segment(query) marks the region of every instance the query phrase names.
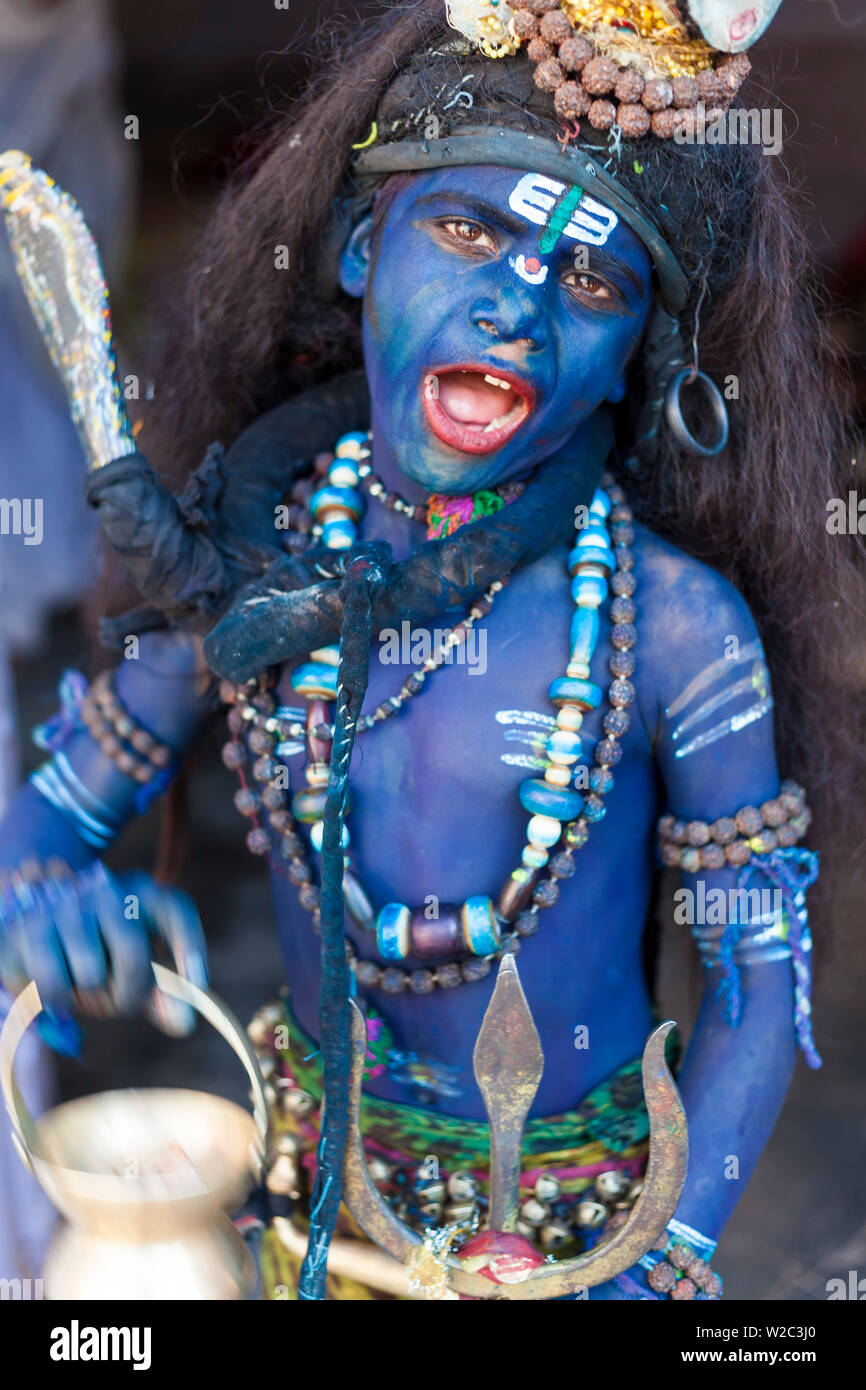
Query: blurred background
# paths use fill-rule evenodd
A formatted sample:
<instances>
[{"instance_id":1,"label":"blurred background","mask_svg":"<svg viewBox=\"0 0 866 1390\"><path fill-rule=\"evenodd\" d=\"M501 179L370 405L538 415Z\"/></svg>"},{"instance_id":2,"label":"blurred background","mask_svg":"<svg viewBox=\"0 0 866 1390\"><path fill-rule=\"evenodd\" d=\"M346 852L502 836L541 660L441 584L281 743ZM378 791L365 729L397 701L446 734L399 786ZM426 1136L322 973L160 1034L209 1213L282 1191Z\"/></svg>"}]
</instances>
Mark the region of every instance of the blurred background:
<instances>
[{"instance_id":1,"label":"blurred background","mask_svg":"<svg viewBox=\"0 0 866 1390\"><path fill-rule=\"evenodd\" d=\"M197 230L234 162L252 152L268 119L303 89L310 35L332 16L376 8L327 0L183 0L0 0L0 148L23 148L79 200L102 248L108 272L123 375L137 374L144 412L159 410L159 383L146 379L146 344L170 277L195 250ZM827 1279L866 1272L866 1114L861 1058L866 957L861 926L866 870L862 848L833 906L834 950L825 963L816 1001L816 1035L826 1065L816 1074L801 1063L775 1134L723 1238L718 1260L731 1299L824 1299ZM44 546L25 548L20 537L4 536L0 550L0 798L42 759L29 740L29 730L55 710L58 677L67 666L90 668L92 651L80 605L97 576L96 540L81 501L83 461L50 367L34 334L3 243L0 262L0 496L50 496ZM784 160L808 199L808 226L834 329L851 363L861 421L866 407L866 134L862 103L866 62L866 8L862 0L787 0L752 56L760 79L784 110ZM209 938L214 986L243 1020L275 994L281 982L266 876L243 846L243 824L232 807L233 780L218 758L219 729L213 730L187 777L190 850L182 880L198 902ZM168 1042L144 1023L89 1024L83 1059L56 1064L29 1058L35 1109L57 1088L61 1098L124 1084L183 1084L244 1098L245 1083L225 1045L204 1025L185 1043ZM665 1013L689 1025L696 1007L700 979L682 930L664 932L660 995ZM109 859L115 867L152 867L159 832L156 810L128 831ZM16 1270L36 1264L47 1215L17 1232ZM0 1153L0 1228L21 1177Z\"/></svg>"}]
</instances>

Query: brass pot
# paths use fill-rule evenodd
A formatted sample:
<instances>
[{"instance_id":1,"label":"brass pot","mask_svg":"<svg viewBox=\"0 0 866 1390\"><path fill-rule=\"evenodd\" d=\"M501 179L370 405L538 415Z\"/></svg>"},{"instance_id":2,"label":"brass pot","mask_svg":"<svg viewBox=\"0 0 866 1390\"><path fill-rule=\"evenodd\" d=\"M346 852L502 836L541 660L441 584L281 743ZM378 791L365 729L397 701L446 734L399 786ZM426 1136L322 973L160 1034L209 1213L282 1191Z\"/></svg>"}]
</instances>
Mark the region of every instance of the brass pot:
<instances>
[{"instance_id":1,"label":"brass pot","mask_svg":"<svg viewBox=\"0 0 866 1390\"><path fill-rule=\"evenodd\" d=\"M252 1085L253 1115L231 1101L205 1093L180 1089L118 1090L60 1104L36 1122L29 1114L14 1080L14 1056L22 1035L43 1008L35 982L28 985L12 1005L0 1036L0 1081L17 1150L66 1221L55 1238L44 1271L45 1294L48 1299L226 1300L247 1297L255 1286L254 1262L226 1213L239 1205L260 1173L267 1140L267 1111L258 1061L236 1019L216 998L164 967L152 965L159 990L194 1007L221 1033L244 1065Z\"/></svg>"}]
</instances>

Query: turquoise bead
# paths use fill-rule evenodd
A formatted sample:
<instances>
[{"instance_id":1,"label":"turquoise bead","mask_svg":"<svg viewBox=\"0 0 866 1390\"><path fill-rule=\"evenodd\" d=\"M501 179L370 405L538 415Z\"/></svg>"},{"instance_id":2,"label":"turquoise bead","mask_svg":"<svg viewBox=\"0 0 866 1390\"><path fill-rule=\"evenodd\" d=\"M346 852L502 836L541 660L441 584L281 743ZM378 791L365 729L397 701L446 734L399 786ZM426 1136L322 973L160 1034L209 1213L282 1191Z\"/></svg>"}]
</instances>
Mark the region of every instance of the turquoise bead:
<instances>
[{"instance_id":1,"label":"turquoise bead","mask_svg":"<svg viewBox=\"0 0 866 1390\"><path fill-rule=\"evenodd\" d=\"M527 828L527 839L534 845L548 849L559 841L562 833L561 823L554 818L545 816L532 816L529 821Z\"/></svg>"},{"instance_id":2,"label":"turquoise bead","mask_svg":"<svg viewBox=\"0 0 866 1390\"><path fill-rule=\"evenodd\" d=\"M570 553L568 562L569 572L573 574L577 565L594 564L604 568L611 574L617 565L612 549L605 547L588 545L584 547L574 547Z\"/></svg>"},{"instance_id":3,"label":"turquoise bead","mask_svg":"<svg viewBox=\"0 0 866 1390\"><path fill-rule=\"evenodd\" d=\"M597 575L577 574L572 581L571 594L572 598L577 605L596 607L600 606L607 596L608 590L608 583L605 577Z\"/></svg>"},{"instance_id":4,"label":"turquoise bead","mask_svg":"<svg viewBox=\"0 0 866 1390\"><path fill-rule=\"evenodd\" d=\"M598 545L604 548L610 548L610 538L606 528L598 523L590 522L587 526L578 530L574 547L579 548L591 545Z\"/></svg>"},{"instance_id":5,"label":"turquoise bead","mask_svg":"<svg viewBox=\"0 0 866 1390\"><path fill-rule=\"evenodd\" d=\"M351 458L337 458L331 465L328 472L328 481L332 486L339 487L357 488L360 481L360 474L357 462Z\"/></svg>"},{"instance_id":6,"label":"turquoise bead","mask_svg":"<svg viewBox=\"0 0 866 1390\"><path fill-rule=\"evenodd\" d=\"M599 621L598 612L595 607L579 606L573 616L570 629L570 643L572 659L589 663L597 645L599 633Z\"/></svg>"},{"instance_id":7,"label":"turquoise bead","mask_svg":"<svg viewBox=\"0 0 866 1390\"><path fill-rule=\"evenodd\" d=\"M546 748L547 753L554 753L577 757L581 753L582 741L580 735L564 730L557 730L547 739Z\"/></svg>"},{"instance_id":8,"label":"turquoise bead","mask_svg":"<svg viewBox=\"0 0 866 1390\"><path fill-rule=\"evenodd\" d=\"M605 492L601 489L596 489L591 503L589 508L590 514L605 518L610 514L611 508L610 500Z\"/></svg>"},{"instance_id":9,"label":"turquoise bead","mask_svg":"<svg viewBox=\"0 0 866 1390\"><path fill-rule=\"evenodd\" d=\"M322 853L323 835L323 821L317 821L312 825L310 833L310 841L313 848L318 853ZM349 847L350 839L349 829L344 825L342 829L341 840L341 848L345 850Z\"/></svg>"},{"instance_id":10,"label":"turquoise bead","mask_svg":"<svg viewBox=\"0 0 866 1390\"><path fill-rule=\"evenodd\" d=\"M296 667L290 678L292 689L298 694L308 699L336 699L338 669L323 662L309 662Z\"/></svg>"},{"instance_id":11,"label":"turquoise bead","mask_svg":"<svg viewBox=\"0 0 866 1390\"><path fill-rule=\"evenodd\" d=\"M405 905L398 903L388 903L379 911L376 922L377 949L382 957L388 960L402 960L408 956L410 948L410 909Z\"/></svg>"},{"instance_id":12,"label":"turquoise bead","mask_svg":"<svg viewBox=\"0 0 866 1390\"><path fill-rule=\"evenodd\" d=\"M531 870L539 870L545 867L549 858L547 851L534 845L527 844L523 849L521 858L524 865Z\"/></svg>"},{"instance_id":13,"label":"turquoise bead","mask_svg":"<svg viewBox=\"0 0 866 1390\"><path fill-rule=\"evenodd\" d=\"M340 659L340 646L337 644L319 648L310 652L309 656L310 662L319 663L332 667L338 667Z\"/></svg>"},{"instance_id":14,"label":"turquoise bead","mask_svg":"<svg viewBox=\"0 0 866 1390\"><path fill-rule=\"evenodd\" d=\"M335 447L335 455L339 458L357 458L361 450L369 448L369 435L361 431L352 431L345 434L339 439Z\"/></svg>"},{"instance_id":15,"label":"turquoise bead","mask_svg":"<svg viewBox=\"0 0 866 1390\"><path fill-rule=\"evenodd\" d=\"M305 789L295 793L292 799L292 813L295 819L301 822L309 824L321 819L323 815L327 798L327 788L316 788L314 789Z\"/></svg>"},{"instance_id":16,"label":"turquoise bead","mask_svg":"<svg viewBox=\"0 0 866 1390\"><path fill-rule=\"evenodd\" d=\"M311 514L317 518L324 512L334 507L345 508L356 521L360 520L364 513L365 507L365 499L363 494L354 488L326 485L314 493L309 504Z\"/></svg>"},{"instance_id":17,"label":"turquoise bead","mask_svg":"<svg viewBox=\"0 0 866 1390\"><path fill-rule=\"evenodd\" d=\"M580 812L583 799L577 792L568 788L555 787L539 779L527 779L520 785L519 794L521 804L530 814L548 816L560 821L569 821L575 819Z\"/></svg>"},{"instance_id":18,"label":"turquoise bead","mask_svg":"<svg viewBox=\"0 0 866 1390\"><path fill-rule=\"evenodd\" d=\"M337 550L342 549L349 549L355 542L357 538L357 530L352 522L343 518L324 522L322 530L322 538L324 545L328 548Z\"/></svg>"},{"instance_id":19,"label":"turquoise bead","mask_svg":"<svg viewBox=\"0 0 866 1390\"><path fill-rule=\"evenodd\" d=\"M487 896L477 895L466 900L461 910L461 921L464 939L467 949L477 956L489 955L498 949L501 938L492 900Z\"/></svg>"},{"instance_id":20,"label":"turquoise bead","mask_svg":"<svg viewBox=\"0 0 866 1390\"><path fill-rule=\"evenodd\" d=\"M552 682L548 690L548 697L555 705L573 702L584 708L591 709L597 709L601 703L602 693L601 688L592 682L577 678L568 676L558 678Z\"/></svg>"}]
</instances>

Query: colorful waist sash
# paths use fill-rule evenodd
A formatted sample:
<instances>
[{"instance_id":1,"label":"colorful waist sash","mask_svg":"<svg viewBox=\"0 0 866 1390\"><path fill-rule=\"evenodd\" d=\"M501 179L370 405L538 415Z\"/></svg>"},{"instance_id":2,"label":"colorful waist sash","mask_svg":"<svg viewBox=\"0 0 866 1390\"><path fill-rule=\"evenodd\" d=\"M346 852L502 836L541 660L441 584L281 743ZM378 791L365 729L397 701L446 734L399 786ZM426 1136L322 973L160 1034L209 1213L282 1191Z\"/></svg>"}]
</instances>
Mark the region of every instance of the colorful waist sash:
<instances>
[{"instance_id":1,"label":"colorful waist sash","mask_svg":"<svg viewBox=\"0 0 866 1390\"><path fill-rule=\"evenodd\" d=\"M589 1248L624 1220L638 1193L648 1151L648 1118L642 1095L640 1060L632 1060L595 1087L573 1109L554 1117L529 1119L525 1129L521 1183L521 1227L539 1247L565 1257ZM383 1196L419 1234L453 1222L470 1228L483 1218L489 1186L489 1137L487 1124L362 1094L361 1125L370 1172ZM268 1038L274 1038L272 1083L277 1095L271 1119L273 1138L289 1134L297 1141L299 1179L291 1200L291 1226L299 1236L307 1229L309 1198L314 1182L322 1090L321 1064L317 1044L305 1033L282 1000L279 1010L268 1008ZM275 1221L263 1238L260 1255L262 1297L294 1300L300 1261L298 1250L286 1247L286 1222ZM395 1297L345 1274L328 1274L328 1298L357 1301ZM347 1210L342 1208L336 1232L342 1240L370 1246ZM374 1073L381 1060L371 1051L367 1062Z\"/></svg>"},{"instance_id":2,"label":"colorful waist sash","mask_svg":"<svg viewBox=\"0 0 866 1390\"><path fill-rule=\"evenodd\" d=\"M590 1165L595 1147L600 1161L617 1155L626 1162L635 1146L644 1144L648 1137L648 1116L643 1102L640 1058L623 1064L608 1078L594 1087L574 1109L550 1118L530 1118L526 1125L523 1150L533 1169L563 1162L578 1150L587 1150ZM361 1127L369 1149L399 1161L420 1161L433 1152L457 1169L489 1167L489 1136L486 1122L445 1115L437 1111L384 1100L364 1092L361 1105ZM277 1051L280 1069L319 1106L322 1096L321 1067L317 1044L305 1033L284 1003L284 1030L280 1035L288 1044ZM318 1131L312 1116L301 1122L311 1138ZM275 1117L277 1128L287 1128L284 1115Z\"/></svg>"}]
</instances>

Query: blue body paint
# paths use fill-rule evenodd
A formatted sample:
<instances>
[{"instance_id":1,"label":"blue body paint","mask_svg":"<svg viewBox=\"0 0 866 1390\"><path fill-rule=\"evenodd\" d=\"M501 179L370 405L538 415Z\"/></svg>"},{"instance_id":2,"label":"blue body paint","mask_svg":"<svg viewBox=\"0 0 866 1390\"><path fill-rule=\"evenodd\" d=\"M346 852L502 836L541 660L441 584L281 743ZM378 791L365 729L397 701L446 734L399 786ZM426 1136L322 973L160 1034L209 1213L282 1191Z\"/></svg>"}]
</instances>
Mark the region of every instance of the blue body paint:
<instances>
[{"instance_id":1,"label":"blue body paint","mask_svg":"<svg viewBox=\"0 0 866 1390\"><path fill-rule=\"evenodd\" d=\"M589 246L587 279L574 279L574 243L564 237L541 255L538 224L516 213L510 202L519 175L485 167L416 175L395 195L371 257L369 227L357 228L342 259L343 288L364 299L363 339L375 430L374 465L384 482L415 502L432 491L471 492L527 473L567 442L594 411L620 397L651 306L650 260L638 239L620 222L600 246ZM680 760L667 711L702 672L724 657L727 634L757 642L755 625L738 593L714 573L638 526L635 550L639 631L637 697L605 818L577 859L577 871L520 957L521 976L542 1040L547 1065L533 1113L561 1114L625 1061L639 1055L654 1021L640 950L655 877L654 826L663 809L707 821L777 794L771 719L755 720L733 740L714 741ZM527 772L503 760L502 711L548 712L547 687L567 661L571 603L562 550L517 573L489 616L486 681L455 665L435 675L420 697L358 747L353 768L353 853L375 902L461 901L475 893L495 893L518 862L527 822L516 792ZM690 1125L691 1161L678 1218L714 1238L720 1233L773 1127L794 1063L790 967L781 962L743 969L743 1023L728 1029L710 983L679 1079ZM450 1114L478 1119L484 1111L472 1077L472 1046L493 985L488 981L420 999L407 994L374 996L400 1050L448 1068L452 1094L437 1101ZM433 428L424 388L431 376L459 378L461 368L492 376L521 419L496 448L460 449ZM156 682L142 663L125 663L120 692L136 714L179 753L195 737L203 719L192 680ZM284 874L273 872L278 929L295 1013L315 1037L320 945ZM25 854L60 853L78 865L93 857L31 787L23 789L4 826L1 863L14 864ZM79 777L124 815L135 793L86 737L77 734L67 751ZM362 524L365 539L388 539L399 558L424 539L423 526L374 505ZM373 658L366 709L395 692L410 669ZM469 430L489 393L450 379L444 393ZM380 1097L412 1103L417 1096L407 1081L386 1073L368 1087ZM604 622L591 677L605 687L611 646ZM602 709L585 719L586 745L601 737ZM371 956L371 942L349 927L360 955ZM733 869L713 875L722 890L736 885ZM574 1048L575 1024L587 1027L589 1047ZM278 697L292 704L292 689L284 672ZM725 1180L730 1156L737 1159L737 1181ZM592 1297L621 1297L609 1284Z\"/></svg>"}]
</instances>

